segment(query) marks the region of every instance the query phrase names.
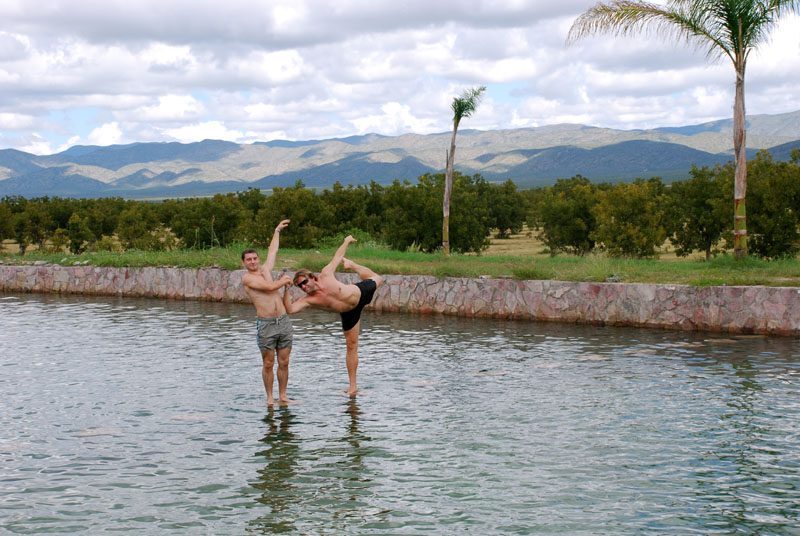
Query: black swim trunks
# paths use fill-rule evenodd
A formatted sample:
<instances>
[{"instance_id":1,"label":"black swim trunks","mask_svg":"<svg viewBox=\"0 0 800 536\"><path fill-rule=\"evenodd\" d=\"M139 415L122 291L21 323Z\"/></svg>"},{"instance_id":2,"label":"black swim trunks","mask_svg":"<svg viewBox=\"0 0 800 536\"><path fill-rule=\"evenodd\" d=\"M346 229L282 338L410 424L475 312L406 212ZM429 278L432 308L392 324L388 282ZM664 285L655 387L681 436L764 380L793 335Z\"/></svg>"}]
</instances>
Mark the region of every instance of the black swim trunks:
<instances>
[{"instance_id":1,"label":"black swim trunks","mask_svg":"<svg viewBox=\"0 0 800 536\"><path fill-rule=\"evenodd\" d=\"M376 282L371 279L365 279L355 284L361 290L361 296L357 306L353 309L344 313L340 313L341 315L343 331L347 332L354 327L359 322L360 318L361 312L366 305L370 303L377 288Z\"/></svg>"}]
</instances>

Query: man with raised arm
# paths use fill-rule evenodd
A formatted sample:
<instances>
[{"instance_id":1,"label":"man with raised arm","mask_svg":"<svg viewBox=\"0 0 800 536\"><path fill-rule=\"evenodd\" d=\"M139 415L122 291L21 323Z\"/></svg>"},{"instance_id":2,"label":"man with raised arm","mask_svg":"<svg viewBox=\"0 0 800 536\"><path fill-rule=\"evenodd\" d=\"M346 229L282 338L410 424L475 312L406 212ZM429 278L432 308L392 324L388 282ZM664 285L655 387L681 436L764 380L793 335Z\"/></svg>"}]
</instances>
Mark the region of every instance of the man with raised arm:
<instances>
[{"instance_id":1,"label":"man with raised arm","mask_svg":"<svg viewBox=\"0 0 800 536\"><path fill-rule=\"evenodd\" d=\"M279 403L287 404L291 401L287 395L290 355L293 338L292 324L280 295L279 289L293 284L291 278L285 274L277 281L273 281L272 274L279 246L280 232L291 222L287 219L280 222L275 229L269 246L267 258L262 266L257 252L251 248L242 252L242 263L247 272L242 279L245 290L255 306L257 314L257 343L262 355L263 366L262 377L267 395L268 405L274 405L273 393L274 375L273 370L276 351L278 363L277 373L279 392Z\"/></svg>"},{"instance_id":2,"label":"man with raised arm","mask_svg":"<svg viewBox=\"0 0 800 536\"><path fill-rule=\"evenodd\" d=\"M293 277L293 283L307 294L292 303L288 291L284 292L283 300L286 311L292 313L302 310L308 306L312 306L340 313L347 347L346 364L349 377L349 389L345 392L353 398L357 392L356 372L358 365L358 343L360 327L360 317L362 309L371 302L374 294L382 286L383 278L367 268L349 260L344 257L348 245L356 240L348 234L328 265L324 267L318 277L306 269L299 269ZM340 262L345 269L355 271L362 280L355 284L343 284L333 276Z\"/></svg>"}]
</instances>

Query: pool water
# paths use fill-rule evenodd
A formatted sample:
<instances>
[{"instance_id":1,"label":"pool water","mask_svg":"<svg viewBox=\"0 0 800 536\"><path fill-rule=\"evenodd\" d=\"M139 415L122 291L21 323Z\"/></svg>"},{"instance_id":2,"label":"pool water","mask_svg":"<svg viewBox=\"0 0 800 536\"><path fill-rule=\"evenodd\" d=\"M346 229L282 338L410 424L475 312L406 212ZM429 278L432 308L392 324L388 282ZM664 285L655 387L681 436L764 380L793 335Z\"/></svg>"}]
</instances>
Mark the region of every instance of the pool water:
<instances>
[{"instance_id":1,"label":"pool water","mask_svg":"<svg viewBox=\"0 0 800 536\"><path fill-rule=\"evenodd\" d=\"M337 315L312 311L294 316L295 340L290 368L289 407L268 408L261 378L253 309L251 305L111 298L0 294L0 534L80 533L241 534L541 534L610 535L633 534L800 534L800 341L793 338L740 337L686 332L367 313L362 318L358 398L346 398L345 349Z\"/></svg>"}]
</instances>

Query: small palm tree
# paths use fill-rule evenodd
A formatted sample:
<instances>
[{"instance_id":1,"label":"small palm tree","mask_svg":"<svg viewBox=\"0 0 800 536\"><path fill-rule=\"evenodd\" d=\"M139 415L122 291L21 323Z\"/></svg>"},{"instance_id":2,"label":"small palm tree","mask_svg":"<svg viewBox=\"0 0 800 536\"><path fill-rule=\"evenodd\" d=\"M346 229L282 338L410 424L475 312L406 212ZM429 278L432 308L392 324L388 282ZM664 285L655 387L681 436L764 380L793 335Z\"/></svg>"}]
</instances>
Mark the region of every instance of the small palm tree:
<instances>
[{"instance_id":1,"label":"small palm tree","mask_svg":"<svg viewBox=\"0 0 800 536\"><path fill-rule=\"evenodd\" d=\"M443 250L445 255L450 255L449 231L450 201L453 184L454 165L455 143L458 127L462 119L470 117L475 111L486 88L483 86L466 90L458 97L455 97L451 105L454 114L453 119L453 132L451 140L450 149L447 154L444 194L443 199Z\"/></svg>"},{"instance_id":2,"label":"small palm tree","mask_svg":"<svg viewBox=\"0 0 800 536\"><path fill-rule=\"evenodd\" d=\"M599 3L576 19L569 32L567 41L572 42L593 33L611 33L617 35L627 35L646 30L692 43L701 49L706 49L709 59L726 56L732 61L736 74L733 125L733 141L735 157L734 225L734 254L738 260L747 254L745 205L746 189L746 142L744 86L746 65L750 52L764 41L781 16L790 12L800 12L800 0L671 0L665 7L641 1L618 0L607 3Z\"/></svg>"}]
</instances>

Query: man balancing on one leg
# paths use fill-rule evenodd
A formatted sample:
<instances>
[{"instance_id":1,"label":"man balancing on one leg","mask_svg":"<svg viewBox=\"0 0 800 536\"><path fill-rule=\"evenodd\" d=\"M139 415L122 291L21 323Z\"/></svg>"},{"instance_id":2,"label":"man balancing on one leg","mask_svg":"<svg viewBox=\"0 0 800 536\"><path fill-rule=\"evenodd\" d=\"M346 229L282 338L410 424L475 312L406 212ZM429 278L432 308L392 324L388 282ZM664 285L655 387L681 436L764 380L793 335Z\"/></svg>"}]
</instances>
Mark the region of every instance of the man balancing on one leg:
<instances>
[{"instance_id":1,"label":"man balancing on one leg","mask_svg":"<svg viewBox=\"0 0 800 536\"><path fill-rule=\"evenodd\" d=\"M257 342L262 355L263 366L262 375L269 405L274 405L273 392L274 377L273 370L276 351L278 361L277 374L279 390L279 403L285 404L291 402L286 393L289 372L288 368L293 337L292 325L279 293L280 287L289 287L292 283L291 278L285 274L277 281L273 281L272 274L279 245L279 232L288 225L291 220L282 220L276 228L269 246L267 258L262 267L256 250L248 249L242 252L242 263L247 271L242 280L245 290L250 297L257 310Z\"/></svg>"},{"instance_id":2,"label":"man balancing on one leg","mask_svg":"<svg viewBox=\"0 0 800 536\"><path fill-rule=\"evenodd\" d=\"M287 312L292 313L302 310L308 306L313 306L327 310L340 313L347 346L346 362L349 378L349 387L346 393L352 397L357 393L356 373L358 364L358 343L360 327L360 317L362 309L371 302L374 294L382 284L383 278L367 268L349 260L344 257L348 245L357 240L348 235L333 257L330 263L324 267L318 277L308 270L302 269L297 271L293 279L294 284L307 294L292 304L288 292L284 292L284 305ZM339 263L346 269L355 271L363 280L356 284L344 284L335 279L334 274Z\"/></svg>"}]
</instances>

